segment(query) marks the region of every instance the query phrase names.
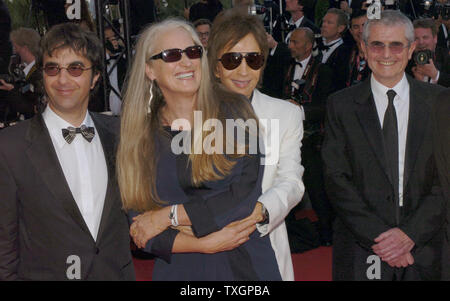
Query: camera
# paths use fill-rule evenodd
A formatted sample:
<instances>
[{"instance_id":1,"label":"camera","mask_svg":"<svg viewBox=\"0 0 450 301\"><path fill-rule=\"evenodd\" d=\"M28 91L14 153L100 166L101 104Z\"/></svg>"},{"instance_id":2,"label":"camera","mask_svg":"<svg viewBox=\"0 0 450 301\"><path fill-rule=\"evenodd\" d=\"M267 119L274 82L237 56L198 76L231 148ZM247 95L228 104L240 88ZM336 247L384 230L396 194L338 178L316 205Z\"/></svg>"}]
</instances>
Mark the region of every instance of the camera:
<instances>
[{"instance_id":1,"label":"camera","mask_svg":"<svg viewBox=\"0 0 450 301\"><path fill-rule=\"evenodd\" d=\"M13 54L10 59L10 61L8 69L9 74L0 74L0 79L1 79L8 83L13 84L24 83L25 81L25 75L21 67L20 66L20 58L17 54Z\"/></svg>"},{"instance_id":2,"label":"camera","mask_svg":"<svg viewBox=\"0 0 450 301\"><path fill-rule=\"evenodd\" d=\"M414 52L413 57L414 62L418 65L424 65L429 63L431 58L433 57L433 53L431 50L425 49L426 50L421 50Z\"/></svg>"}]
</instances>

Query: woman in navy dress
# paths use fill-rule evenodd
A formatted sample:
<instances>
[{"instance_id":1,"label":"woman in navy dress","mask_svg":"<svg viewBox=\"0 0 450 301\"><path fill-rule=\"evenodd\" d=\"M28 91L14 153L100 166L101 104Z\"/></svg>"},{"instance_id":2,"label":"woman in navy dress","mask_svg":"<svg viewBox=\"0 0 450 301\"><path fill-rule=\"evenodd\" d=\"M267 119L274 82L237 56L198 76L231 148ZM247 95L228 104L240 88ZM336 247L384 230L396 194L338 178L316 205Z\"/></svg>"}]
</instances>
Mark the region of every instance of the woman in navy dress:
<instances>
[{"instance_id":1,"label":"woman in navy dress","mask_svg":"<svg viewBox=\"0 0 450 301\"><path fill-rule=\"evenodd\" d=\"M247 129L243 138L238 135L244 129L238 126L224 132L223 137L215 134L226 128L226 120L242 120L259 124L249 103L241 100L243 96L228 91L219 84L211 85L207 60L200 42L193 28L185 22L171 19L151 26L142 33L136 48L136 52L125 95L117 160L118 177L124 207L129 213L131 224L130 233L138 246L157 256L153 273L153 280L281 280L275 256L268 237L262 237L254 231L256 223L263 217L256 203L261 193L261 183L263 172L258 144L257 126ZM199 114L205 122L199 121Z\"/></svg>"}]
</instances>

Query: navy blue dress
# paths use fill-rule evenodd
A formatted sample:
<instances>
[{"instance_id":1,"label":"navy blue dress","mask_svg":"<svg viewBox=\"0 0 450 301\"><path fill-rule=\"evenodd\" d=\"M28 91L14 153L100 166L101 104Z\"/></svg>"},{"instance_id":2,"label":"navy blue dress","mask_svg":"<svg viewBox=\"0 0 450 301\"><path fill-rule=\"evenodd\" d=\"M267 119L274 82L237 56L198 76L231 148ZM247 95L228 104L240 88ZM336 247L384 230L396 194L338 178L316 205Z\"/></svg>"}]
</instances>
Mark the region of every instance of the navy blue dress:
<instances>
[{"instance_id":1,"label":"navy blue dress","mask_svg":"<svg viewBox=\"0 0 450 301\"><path fill-rule=\"evenodd\" d=\"M165 129L166 133L158 136L158 157L156 187L160 199L167 203L163 205L183 204L186 211L192 223L193 232L198 238L219 230L231 222L245 218L251 214L261 193L261 185L264 167L260 163L260 153L253 155L246 155L237 159L231 173L220 180L203 183L202 187L193 187L191 183L191 172L187 154L174 154L171 149L172 137L182 132L175 132ZM148 242L144 250L156 256L152 280L191 281L206 281L259 280L263 281L282 280L276 260L268 235L261 237L258 231L252 233L249 241L234 250L213 254L191 253L171 253L173 242L178 231L173 229L168 229ZM139 213L130 211L130 220Z\"/></svg>"}]
</instances>

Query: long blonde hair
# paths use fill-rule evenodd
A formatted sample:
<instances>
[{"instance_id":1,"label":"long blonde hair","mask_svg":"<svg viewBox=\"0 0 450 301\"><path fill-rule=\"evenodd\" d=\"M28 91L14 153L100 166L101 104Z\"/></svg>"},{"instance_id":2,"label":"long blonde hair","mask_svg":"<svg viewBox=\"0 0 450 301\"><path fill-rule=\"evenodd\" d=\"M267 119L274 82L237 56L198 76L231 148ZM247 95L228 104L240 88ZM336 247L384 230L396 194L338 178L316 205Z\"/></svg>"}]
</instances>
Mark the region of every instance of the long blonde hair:
<instances>
[{"instance_id":1,"label":"long blonde hair","mask_svg":"<svg viewBox=\"0 0 450 301\"><path fill-rule=\"evenodd\" d=\"M159 199L156 189L156 169L158 158L158 153L155 147L155 134L163 131L159 119L159 111L165 103L163 95L156 82L151 83L145 72L146 65L151 63L150 57L155 54L158 38L170 30L178 28L185 30L191 35L195 45L202 45L193 27L184 21L176 19L166 19L147 28L142 32L136 47L136 51L132 67L127 77L127 83L124 95L124 105L121 120L120 139L117 156L117 174L124 209L143 211L157 208L165 202ZM208 62L205 54L201 59L202 76L197 96L195 109L202 112L204 120L216 118L223 121L231 116L225 116L224 111L231 112L233 117L245 119L256 118L249 103L242 100L242 96L228 91L220 87L212 87L209 74ZM188 158L192 164L192 181L194 185L198 185L205 181L221 179L225 175L229 173L234 165L233 161L220 154L196 154L192 151ZM147 114L151 85L153 97L151 103L151 112ZM193 150L196 146L202 148L202 139L198 139L193 142ZM204 138L210 132L202 132L201 137ZM202 131L194 127L194 131Z\"/></svg>"}]
</instances>

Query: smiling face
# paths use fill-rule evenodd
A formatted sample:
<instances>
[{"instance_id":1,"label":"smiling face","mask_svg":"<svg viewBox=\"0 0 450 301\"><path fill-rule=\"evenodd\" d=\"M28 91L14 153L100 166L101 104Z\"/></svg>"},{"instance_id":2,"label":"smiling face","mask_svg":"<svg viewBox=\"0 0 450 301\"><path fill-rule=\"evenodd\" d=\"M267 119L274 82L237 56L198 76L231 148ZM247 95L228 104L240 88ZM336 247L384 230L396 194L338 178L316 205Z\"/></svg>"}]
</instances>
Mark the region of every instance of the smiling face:
<instances>
[{"instance_id":1,"label":"smiling face","mask_svg":"<svg viewBox=\"0 0 450 301\"><path fill-rule=\"evenodd\" d=\"M367 46L362 40L361 47L366 55L369 66L376 80L388 87L393 87L403 78L404 71L415 48L415 42L408 47L408 41L405 35L405 27L402 25L387 26L380 24L375 24L370 27L370 31ZM386 46L392 43L396 44L400 43L405 46L400 53L395 54ZM369 45L382 43L386 45L382 51L378 52L373 50Z\"/></svg>"},{"instance_id":2,"label":"smiling face","mask_svg":"<svg viewBox=\"0 0 450 301\"><path fill-rule=\"evenodd\" d=\"M200 87L201 75L201 59L189 59L185 53L183 53L181 59L175 62L165 62L161 59L151 60L146 67L146 74L149 79L157 82L166 100L170 98L176 100L177 97L195 97ZM165 50L177 48L183 50L189 46L196 46L190 34L185 30L181 28L170 29L160 34L155 43L157 46L151 56L155 55Z\"/></svg>"},{"instance_id":3,"label":"smiling face","mask_svg":"<svg viewBox=\"0 0 450 301\"><path fill-rule=\"evenodd\" d=\"M93 89L99 77L99 73L93 76L93 69L86 70L78 77L71 76L66 69L61 69L59 73L55 76L50 76L43 72L43 80L45 89L47 94L48 104L53 111L66 120L71 119L75 115L84 116L87 110L91 88ZM92 63L85 57L80 54L76 53L70 48L62 48L54 51L51 57L46 54L43 57L43 66L50 64L55 64L65 68L72 64L79 64L84 68L88 68L92 67Z\"/></svg>"},{"instance_id":4,"label":"smiling face","mask_svg":"<svg viewBox=\"0 0 450 301\"><path fill-rule=\"evenodd\" d=\"M437 35L433 37L432 30L429 28L415 28L414 30L415 34L415 38L417 45L417 49L422 50L429 49L427 50L435 51L435 50L437 43Z\"/></svg>"},{"instance_id":5,"label":"smiling face","mask_svg":"<svg viewBox=\"0 0 450 301\"><path fill-rule=\"evenodd\" d=\"M262 70L262 68L255 70L248 66L245 59L242 59L241 64L236 68L232 70L228 70L224 68L221 62L217 63L217 68L215 74L225 86L234 92L241 94L249 98L258 84ZM226 47L219 55L218 60L224 53L233 52L245 53L252 52L257 52L261 53L261 49L253 35L254 34L248 34L235 45L231 48Z\"/></svg>"},{"instance_id":6,"label":"smiling face","mask_svg":"<svg viewBox=\"0 0 450 301\"><path fill-rule=\"evenodd\" d=\"M362 37L364 25L367 20L368 19L366 15L364 15L359 17L358 17L351 20L350 32L353 38L358 45L362 39Z\"/></svg>"}]
</instances>

